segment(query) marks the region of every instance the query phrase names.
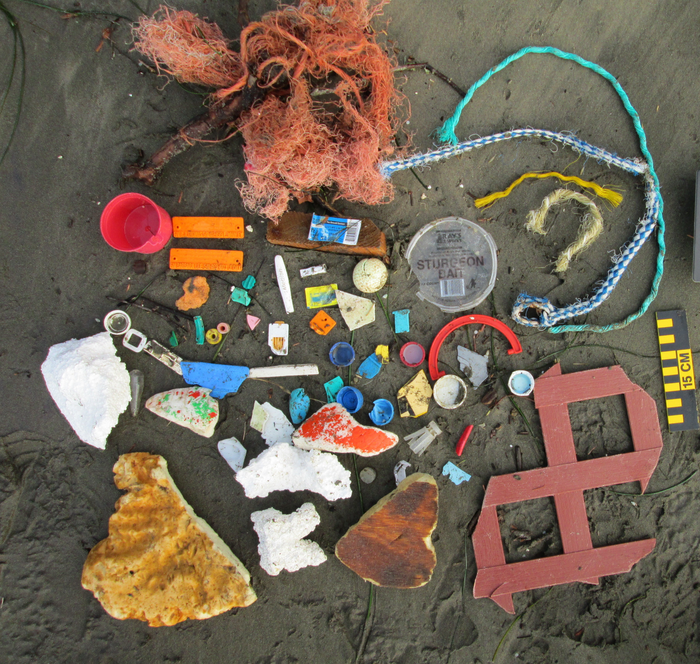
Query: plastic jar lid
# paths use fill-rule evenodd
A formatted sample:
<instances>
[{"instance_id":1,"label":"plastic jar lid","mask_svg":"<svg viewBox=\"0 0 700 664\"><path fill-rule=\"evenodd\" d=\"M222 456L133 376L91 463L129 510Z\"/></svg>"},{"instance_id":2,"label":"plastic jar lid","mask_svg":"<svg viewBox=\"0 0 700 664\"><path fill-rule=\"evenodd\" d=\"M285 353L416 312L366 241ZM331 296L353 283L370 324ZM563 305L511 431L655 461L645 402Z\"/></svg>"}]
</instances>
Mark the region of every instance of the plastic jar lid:
<instances>
[{"instance_id":1,"label":"plastic jar lid","mask_svg":"<svg viewBox=\"0 0 700 664\"><path fill-rule=\"evenodd\" d=\"M534 390L535 380L531 373L524 370L517 370L511 374L508 383L508 387L513 394L517 396L528 396Z\"/></svg>"},{"instance_id":2,"label":"plastic jar lid","mask_svg":"<svg viewBox=\"0 0 700 664\"><path fill-rule=\"evenodd\" d=\"M472 309L485 299L494 287L497 270L497 247L491 235L475 223L453 216L431 222L422 228L412 239L406 251L406 256L412 271L418 278L420 285L418 297L434 304L446 312L457 312Z\"/></svg>"},{"instance_id":3,"label":"plastic jar lid","mask_svg":"<svg viewBox=\"0 0 700 664\"><path fill-rule=\"evenodd\" d=\"M446 409L454 409L462 405L466 399L467 391L467 387L464 381L459 377L455 375L447 374L438 379L433 387L433 397L439 406Z\"/></svg>"}]
</instances>

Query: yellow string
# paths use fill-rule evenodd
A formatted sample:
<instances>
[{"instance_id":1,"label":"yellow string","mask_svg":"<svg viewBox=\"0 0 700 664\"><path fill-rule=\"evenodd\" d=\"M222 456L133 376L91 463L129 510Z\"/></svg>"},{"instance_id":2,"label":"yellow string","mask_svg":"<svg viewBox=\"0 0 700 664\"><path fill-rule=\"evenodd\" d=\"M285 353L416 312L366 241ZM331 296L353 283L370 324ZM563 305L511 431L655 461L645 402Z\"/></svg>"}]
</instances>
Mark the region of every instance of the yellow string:
<instances>
[{"instance_id":1,"label":"yellow string","mask_svg":"<svg viewBox=\"0 0 700 664\"><path fill-rule=\"evenodd\" d=\"M590 189L598 196L609 201L615 208L622 202L623 198L621 194L610 189L589 181L584 180L575 176L566 176L557 172L552 172L540 173L528 172L516 179L509 187L502 191L492 193L475 201L476 208L482 208L487 206L499 199L507 197L514 189L526 179L531 178L535 178L542 179L552 177L556 177L562 181L575 183L582 187Z\"/></svg>"}]
</instances>

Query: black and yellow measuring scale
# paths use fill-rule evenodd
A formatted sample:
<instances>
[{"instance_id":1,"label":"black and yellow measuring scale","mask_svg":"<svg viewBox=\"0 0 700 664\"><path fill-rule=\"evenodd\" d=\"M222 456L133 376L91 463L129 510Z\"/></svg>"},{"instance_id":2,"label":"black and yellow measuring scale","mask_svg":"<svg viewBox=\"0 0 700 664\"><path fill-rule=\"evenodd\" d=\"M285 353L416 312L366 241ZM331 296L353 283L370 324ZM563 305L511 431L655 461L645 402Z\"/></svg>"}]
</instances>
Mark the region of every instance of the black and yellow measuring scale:
<instances>
[{"instance_id":1,"label":"black and yellow measuring scale","mask_svg":"<svg viewBox=\"0 0 700 664\"><path fill-rule=\"evenodd\" d=\"M674 431L693 430L700 429L695 392L696 385L685 310L671 310L656 312L657 331L662 369L662 375L669 430Z\"/></svg>"}]
</instances>

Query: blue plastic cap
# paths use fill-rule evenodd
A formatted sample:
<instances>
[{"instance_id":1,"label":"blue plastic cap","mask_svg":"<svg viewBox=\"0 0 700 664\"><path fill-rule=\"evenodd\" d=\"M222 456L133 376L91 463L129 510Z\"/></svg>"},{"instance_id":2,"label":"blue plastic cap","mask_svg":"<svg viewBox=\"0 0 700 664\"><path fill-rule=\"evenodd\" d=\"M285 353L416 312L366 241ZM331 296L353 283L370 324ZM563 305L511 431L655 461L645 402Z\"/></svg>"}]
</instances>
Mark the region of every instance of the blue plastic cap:
<instances>
[{"instance_id":1,"label":"blue plastic cap","mask_svg":"<svg viewBox=\"0 0 700 664\"><path fill-rule=\"evenodd\" d=\"M336 366L344 367L352 364L355 359L355 352L352 346L346 342L338 342L332 346L329 353L329 357L332 363Z\"/></svg>"},{"instance_id":2,"label":"blue plastic cap","mask_svg":"<svg viewBox=\"0 0 700 664\"><path fill-rule=\"evenodd\" d=\"M364 400L360 391L353 387L345 386L338 392L336 400L340 404L351 414L359 411L363 404Z\"/></svg>"},{"instance_id":3,"label":"blue plastic cap","mask_svg":"<svg viewBox=\"0 0 700 664\"><path fill-rule=\"evenodd\" d=\"M374 407L369 416L373 423L378 426L384 426L391 422L394 416L394 408L392 403L385 399L378 399L374 401Z\"/></svg>"}]
</instances>

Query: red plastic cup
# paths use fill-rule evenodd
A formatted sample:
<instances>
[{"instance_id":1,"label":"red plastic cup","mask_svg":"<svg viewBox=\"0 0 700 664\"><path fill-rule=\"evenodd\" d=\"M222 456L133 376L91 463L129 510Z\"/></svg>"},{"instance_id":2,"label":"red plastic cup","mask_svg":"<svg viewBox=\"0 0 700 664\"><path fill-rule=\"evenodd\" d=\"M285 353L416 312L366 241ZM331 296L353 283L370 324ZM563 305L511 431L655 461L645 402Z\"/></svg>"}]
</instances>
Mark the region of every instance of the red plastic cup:
<instances>
[{"instance_id":1,"label":"red plastic cup","mask_svg":"<svg viewBox=\"0 0 700 664\"><path fill-rule=\"evenodd\" d=\"M107 204L102 213L100 223L101 232L106 242L114 249L125 252L136 252L146 254L154 253L162 249L172 237L172 223L170 215L162 208L145 196L138 193L125 193L114 198Z\"/></svg>"}]
</instances>

